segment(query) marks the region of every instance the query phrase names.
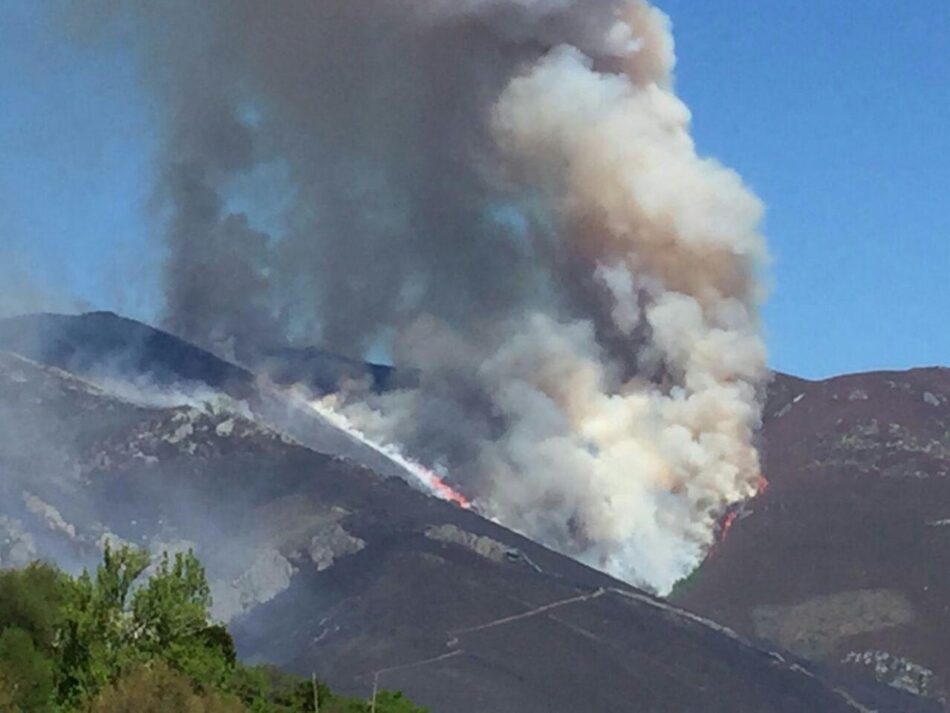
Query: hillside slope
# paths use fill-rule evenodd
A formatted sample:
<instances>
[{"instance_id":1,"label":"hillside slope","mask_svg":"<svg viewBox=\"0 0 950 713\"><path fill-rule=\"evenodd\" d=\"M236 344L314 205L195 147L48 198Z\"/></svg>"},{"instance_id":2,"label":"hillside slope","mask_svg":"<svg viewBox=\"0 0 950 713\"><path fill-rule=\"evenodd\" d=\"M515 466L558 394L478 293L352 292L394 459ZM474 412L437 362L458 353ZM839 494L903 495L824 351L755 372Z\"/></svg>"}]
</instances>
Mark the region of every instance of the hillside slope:
<instances>
[{"instance_id":1,"label":"hillside slope","mask_svg":"<svg viewBox=\"0 0 950 713\"><path fill-rule=\"evenodd\" d=\"M869 373L813 382L779 376L771 388L764 428L764 462L770 488L741 511L725 541L679 592L676 602L724 622L750 636L769 640L797 654L943 699L950 683L950 508L950 370L937 368L898 373Z\"/></svg>"},{"instance_id":2,"label":"hillside slope","mask_svg":"<svg viewBox=\"0 0 950 713\"><path fill-rule=\"evenodd\" d=\"M305 447L297 440L222 406L134 402L109 393L70 373L7 353L0 356L0 566L16 565L41 555L75 569L96 559L104 539L123 540L158 551L194 548L208 566L218 617L230 621L245 659L269 661L305 674L313 670L340 690L366 696L374 684L402 690L437 713L622 711L839 712L868 710L906 712L933 710L926 702L900 692L841 682L807 670L787 656L762 652L715 623L689 614L546 549L472 513L424 495L397 478L384 477L355 461Z\"/></svg>"}]
</instances>

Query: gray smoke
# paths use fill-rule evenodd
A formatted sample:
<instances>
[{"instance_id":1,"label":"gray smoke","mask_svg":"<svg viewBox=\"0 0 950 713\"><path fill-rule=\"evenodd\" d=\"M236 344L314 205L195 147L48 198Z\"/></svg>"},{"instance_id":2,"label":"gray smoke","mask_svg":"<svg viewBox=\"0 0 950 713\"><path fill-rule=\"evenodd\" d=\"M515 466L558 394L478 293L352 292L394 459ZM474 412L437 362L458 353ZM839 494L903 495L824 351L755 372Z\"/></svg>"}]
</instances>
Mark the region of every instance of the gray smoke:
<instances>
[{"instance_id":1,"label":"gray smoke","mask_svg":"<svg viewBox=\"0 0 950 713\"><path fill-rule=\"evenodd\" d=\"M243 359L280 342L306 341L354 355L388 339L397 366L419 370L420 387L380 396L351 392L337 406L362 430L441 470L503 523L626 579L665 591L703 557L722 508L753 493L760 473L751 437L759 421L758 393L766 368L756 312L764 244L757 230L762 207L733 172L697 155L689 133L689 112L673 92L673 46L668 18L642 0L290 0L278 4L244 0L202 2L107 3L143 51L143 69L167 121L157 191L166 209L166 325L183 336Z\"/></svg>"}]
</instances>

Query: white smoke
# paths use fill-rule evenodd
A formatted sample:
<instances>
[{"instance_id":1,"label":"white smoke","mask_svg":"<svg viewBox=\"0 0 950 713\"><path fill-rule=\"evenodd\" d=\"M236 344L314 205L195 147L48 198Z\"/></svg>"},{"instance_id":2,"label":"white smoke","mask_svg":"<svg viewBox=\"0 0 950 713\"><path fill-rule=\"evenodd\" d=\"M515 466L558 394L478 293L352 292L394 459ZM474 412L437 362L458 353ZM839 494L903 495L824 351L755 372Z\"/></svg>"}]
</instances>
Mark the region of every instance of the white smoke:
<instances>
[{"instance_id":1,"label":"white smoke","mask_svg":"<svg viewBox=\"0 0 950 713\"><path fill-rule=\"evenodd\" d=\"M396 366L420 375L418 387L381 395L352 390L337 405L348 427L421 463L445 468L453 484L503 523L600 568L663 593L701 560L723 508L754 493L760 473L753 440L766 361L757 318L764 245L758 230L762 207L734 173L698 155L689 131L690 113L674 92L674 49L669 18L643 0L287 0L278 4L236 0L144 4L102 0L129 13L146 72L169 122L156 176L167 210L166 325L186 338L231 349L249 362L258 348L296 339L354 353L389 337ZM255 185L262 200L282 186L266 232L228 198L234 183Z\"/></svg>"},{"instance_id":2,"label":"white smoke","mask_svg":"<svg viewBox=\"0 0 950 713\"><path fill-rule=\"evenodd\" d=\"M435 497L452 502L461 507L468 509L470 505L469 500L453 489L444 482L444 474L440 474L405 456L396 444L375 441L355 426L350 421L339 409L339 395L331 394L324 397L310 401L308 406L329 423L363 445L393 462L424 491ZM363 420L370 414L351 407L348 411L359 413Z\"/></svg>"},{"instance_id":3,"label":"white smoke","mask_svg":"<svg viewBox=\"0 0 950 713\"><path fill-rule=\"evenodd\" d=\"M413 444L421 437L410 425L421 421L418 411L432 407L426 388L447 368L446 382L461 375L491 400L491 411L506 424L501 433L479 441L476 467L483 478L477 492L481 506L504 523L620 577L665 592L702 560L723 507L753 495L761 474L752 437L761 417L757 391L766 373L766 356L755 312L759 293L756 271L766 252L758 228L762 207L734 173L697 155L689 133L689 111L672 91L672 58L665 17L635 3L626 73L600 73L578 48L561 45L510 82L494 108L494 134L517 175L553 209L555 250L568 252L589 269L569 276L607 287L609 316L639 368L628 378L597 342L593 321L532 312L492 328L493 341L469 341L446 326L419 336L410 348L427 352L417 363L423 374L420 392L380 398L372 422ZM394 423L379 420L387 412L397 414ZM367 415L362 405L351 412Z\"/></svg>"}]
</instances>

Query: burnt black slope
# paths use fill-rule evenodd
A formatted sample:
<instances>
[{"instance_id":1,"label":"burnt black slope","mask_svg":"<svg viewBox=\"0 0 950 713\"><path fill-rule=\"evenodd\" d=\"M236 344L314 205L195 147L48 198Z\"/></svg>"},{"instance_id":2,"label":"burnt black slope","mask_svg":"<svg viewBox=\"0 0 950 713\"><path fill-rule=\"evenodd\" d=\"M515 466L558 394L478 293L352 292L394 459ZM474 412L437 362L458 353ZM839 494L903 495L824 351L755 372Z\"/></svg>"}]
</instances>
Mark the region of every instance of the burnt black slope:
<instances>
[{"instance_id":1,"label":"burnt black slope","mask_svg":"<svg viewBox=\"0 0 950 713\"><path fill-rule=\"evenodd\" d=\"M253 376L247 369L237 366L168 333L109 312L93 312L79 315L34 314L0 320L0 349L20 354L41 363L88 375L126 375L132 377L147 375L157 385L170 385L182 382L200 383L224 391L237 398L245 398L251 390ZM279 385L304 384L317 392L334 392L343 380L365 380L377 390L391 389L410 378L385 365L365 363L311 347L301 348L284 347L263 352L252 365L256 373L265 375Z\"/></svg>"},{"instance_id":2,"label":"burnt black slope","mask_svg":"<svg viewBox=\"0 0 950 713\"><path fill-rule=\"evenodd\" d=\"M76 564L93 558L103 537L116 537L155 549L191 546L206 561L216 592L236 605L234 627L242 655L317 673L341 689L367 694L376 678L384 686L402 688L438 713L622 711L859 712L849 693L838 691L779 656L760 652L714 624L695 618L478 517L349 463L310 451L237 416L185 408L155 409L123 403L61 372L46 370L16 357L0 355L0 405L17 419L5 421L6 428L24 427L1 448L0 562L10 565L32 553ZM868 693L877 711L927 711L911 698L890 700ZM26 458L42 443L56 444L42 463Z\"/></svg>"},{"instance_id":3,"label":"burnt black slope","mask_svg":"<svg viewBox=\"0 0 950 713\"><path fill-rule=\"evenodd\" d=\"M623 711L858 712L857 698L874 711L931 711L926 702L885 691L846 692L777 655L762 653L715 624L682 612L465 511L415 492L397 479L384 479L354 463L315 452L233 414L192 408L157 409L122 402L73 377L6 354L0 357L0 563L6 567L33 556L47 556L75 566L95 558L103 538L116 537L155 549L193 546L207 563L222 616L232 616L242 656L272 661L305 673L314 670L340 689L367 694L376 680L385 687L402 688L438 713Z\"/></svg>"},{"instance_id":4,"label":"burnt black slope","mask_svg":"<svg viewBox=\"0 0 950 713\"><path fill-rule=\"evenodd\" d=\"M406 475L404 470L390 460L330 426L299 401L287 399L281 391L258 383L255 374L161 330L108 312L96 312L79 315L36 314L0 320L0 349L98 381L129 381L139 390L161 389L186 394L205 386L226 394L254 412L255 418L289 434L309 447L319 451L347 457L384 475ZM318 393L335 390L342 381L349 379L369 380L378 389L396 386L396 378L391 367L364 364L315 349L286 349L269 352L259 363L260 373L278 385L304 385Z\"/></svg>"},{"instance_id":5,"label":"burnt black slope","mask_svg":"<svg viewBox=\"0 0 950 713\"><path fill-rule=\"evenodd\" d=\"M780 376L773 385L765 413L763 465L772 486L744 509L726 540L693 577L676 601L756 637L766 638L816 660L944 699L950 694L950 430L950 369L937 368L852 375L816 382Z\"/></svg>"},{"instance_id":6,"label":"burnt black slope","mask_svg":"<svg viewBox=\"0 0 950 713\"><path fill-rule=\"evenodd\" d=\"M167 333L110 312L94 312L81 315L34 314L0 320L0 349L19 354L35 361L81 374L147 376L154 384L167 385L182 382L198 382L240 398L247 394L253 381L251 373Z\"/></svg>"}]
</instances>

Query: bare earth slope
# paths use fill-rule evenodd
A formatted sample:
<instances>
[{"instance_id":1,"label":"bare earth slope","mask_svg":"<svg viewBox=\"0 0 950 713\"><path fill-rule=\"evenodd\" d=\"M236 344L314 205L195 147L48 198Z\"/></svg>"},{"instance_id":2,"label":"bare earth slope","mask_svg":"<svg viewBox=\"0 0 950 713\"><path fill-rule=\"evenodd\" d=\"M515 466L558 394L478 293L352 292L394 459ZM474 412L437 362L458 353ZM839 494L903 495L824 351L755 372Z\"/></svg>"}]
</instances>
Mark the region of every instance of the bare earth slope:
<instances>
[{"instance_id":1,"label":"bare earth slope","mask_svg":"<svg viewBox=\"0 0 950 713\"><path fill-rule=\"evenodd\" d=\"M0 566L14 566L41 555L75 568L95 560L105 539L120 539L157 551L193 547L208 565L218 617L230 621L244 658L270 661L304 673L314 671L342 690L368 695L374 684L401 689L437 713L622 711L839 712L872 710L902 712L933 710L927 702L903 693L811 672L788 656L762 652L719 625L686 613L539 546L468 511L434 499L351 460L319 452L225 407L132 403L65 372L4 352L0 361Z\"/></svg>"},{"instance_id":2,"label":"bare earth slope","mask_svg":"<svg viewBox=\"0 0 950 713\"><path fill-rule=\"evenodd\" d=\"M767 640L809 658L868 675L888 684L945 699L950 681L950 370L937 368L898 373L866 373L812 383L779 375L773 385L766 413L764 458L769 490L741 511L724 542L677 595L677 603L722 621L751 636Z\"/></svg>"}]
</instances>

